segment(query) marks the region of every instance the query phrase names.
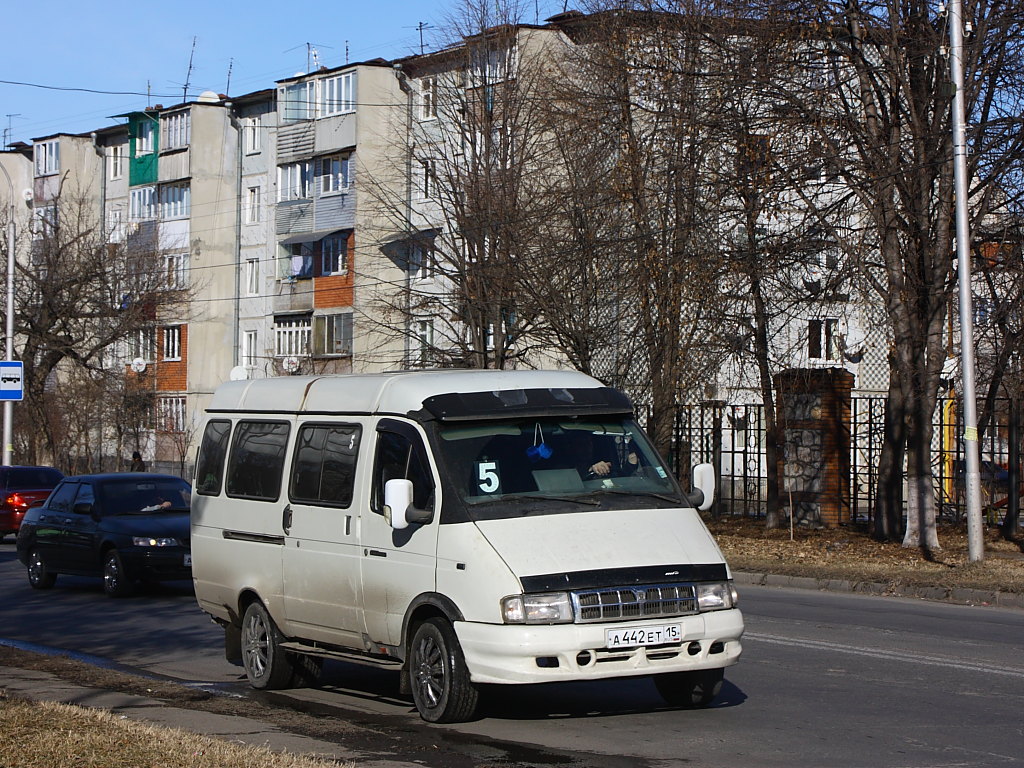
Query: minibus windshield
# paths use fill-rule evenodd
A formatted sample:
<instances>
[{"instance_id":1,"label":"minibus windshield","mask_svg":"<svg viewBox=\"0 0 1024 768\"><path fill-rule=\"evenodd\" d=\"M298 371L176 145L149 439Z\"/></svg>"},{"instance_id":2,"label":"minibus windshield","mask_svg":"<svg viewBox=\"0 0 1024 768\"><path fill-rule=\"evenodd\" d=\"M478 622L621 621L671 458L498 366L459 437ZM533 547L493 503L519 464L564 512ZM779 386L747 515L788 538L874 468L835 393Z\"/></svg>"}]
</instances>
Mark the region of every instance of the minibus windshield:
<instances>
[{"instance_id":1,"label":"minibus windshield","mask_svg":"<svg viewBox=\"0 0 1024 768\"><path fill-rule=\"evenodd\" d=\"M565 499L620 494L657 496L678 504L680 493L674 480L634 420L614 417L587 418L545 417L441 425L439 441L446 465L461 496L467 504L478 505L513 499Z\"/></svg>"}]
</instances>

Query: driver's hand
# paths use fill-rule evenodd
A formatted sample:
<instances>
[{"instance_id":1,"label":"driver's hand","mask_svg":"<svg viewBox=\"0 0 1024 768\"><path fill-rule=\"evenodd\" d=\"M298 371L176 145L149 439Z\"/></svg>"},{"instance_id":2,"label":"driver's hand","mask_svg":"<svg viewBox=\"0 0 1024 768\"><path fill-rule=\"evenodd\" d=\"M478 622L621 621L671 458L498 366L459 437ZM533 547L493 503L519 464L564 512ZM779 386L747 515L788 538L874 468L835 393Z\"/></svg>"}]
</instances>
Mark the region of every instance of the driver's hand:
<instances>
[{"instance_id":1,"label":"driver's hand","mask_svg":"<svg viewBox=\"0 0 1024 768\"><path fill-rule=\"evenodd\" d=\"M611 470L611 463L607 461L600 461L590 466L590 470L593 474L601 476L606 476L610 474Z\"/></svg>"}]
</instances>

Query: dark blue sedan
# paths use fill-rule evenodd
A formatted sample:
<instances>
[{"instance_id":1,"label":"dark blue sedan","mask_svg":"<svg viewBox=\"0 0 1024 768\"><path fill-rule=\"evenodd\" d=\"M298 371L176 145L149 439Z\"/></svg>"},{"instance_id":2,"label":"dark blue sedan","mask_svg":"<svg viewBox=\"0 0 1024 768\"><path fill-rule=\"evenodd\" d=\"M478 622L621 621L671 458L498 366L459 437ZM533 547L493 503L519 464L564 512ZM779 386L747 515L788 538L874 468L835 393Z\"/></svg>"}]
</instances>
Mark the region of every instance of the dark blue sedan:
<instances>
[{"instance_id":1,"label":"dark blue sedan","mask_svg":"<svg viewBox=\"0 0 1024 768\"><path fill-rule=\"evenodd\" d=\"M191 556L189 540L190 485L180 478L170 475L144 473L114 473L66 477L53 491L44 504L28 509L18 532L17 549L19 560L26 566L30 585L38 590L53 587L58 574L102 577L105 592L113 597L130 594L138 580L153 581L191 579Z\"/></svg>"}]
</instances>

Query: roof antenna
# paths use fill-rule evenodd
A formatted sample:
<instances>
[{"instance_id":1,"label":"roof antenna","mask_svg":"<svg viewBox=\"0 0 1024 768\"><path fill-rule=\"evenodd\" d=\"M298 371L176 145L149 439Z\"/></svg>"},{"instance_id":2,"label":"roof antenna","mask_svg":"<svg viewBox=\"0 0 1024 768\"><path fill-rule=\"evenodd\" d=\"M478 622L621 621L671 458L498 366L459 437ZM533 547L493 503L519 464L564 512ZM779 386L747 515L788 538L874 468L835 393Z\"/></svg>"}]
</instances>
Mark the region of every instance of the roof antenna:
<instances>
[{"instance_id":1,"label":"roof antenna","mask_svg":"<svg viewBox=\"0 0 1024 768\"><path fill-rule=\"evenodd\" d=\"M233 58L230 58L227 76L227 82L225 92L225 94L230 94L230 85L231 77L233 66Z\"/></svg>"},{"instance_id":2,"label":"roof antenna","mask_svg":"<svg viewBox=\"0 0 1024 768\"><path fill-rule=\"evenodd\" d=\"M193 67L193 60L196 47L197 37L194 35L192 45L187 72L183 89L183 102L187 101L187 93L190 83L190 78Z\"/></svg>"}]
</instances>

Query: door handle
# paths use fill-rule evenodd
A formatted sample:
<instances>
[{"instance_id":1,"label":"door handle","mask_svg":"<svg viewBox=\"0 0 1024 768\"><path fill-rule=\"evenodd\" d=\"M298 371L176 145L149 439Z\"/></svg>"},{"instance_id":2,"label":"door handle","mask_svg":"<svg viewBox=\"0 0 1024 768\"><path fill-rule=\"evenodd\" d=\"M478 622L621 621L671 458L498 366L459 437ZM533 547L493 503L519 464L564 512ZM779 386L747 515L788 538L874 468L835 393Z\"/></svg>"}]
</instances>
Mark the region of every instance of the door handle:
<instances>
[{"instance_id":1,"label":"door handle","mask_svg":"<svg viewBox=\"0 0 1024 768\"><path fill-rule=\"evenodd\" d=\"M293 518L292 509L290 504L284 507L282 519L282 527L285 534L288 535L291 527Z\"/></svg>"}]
</instances>

